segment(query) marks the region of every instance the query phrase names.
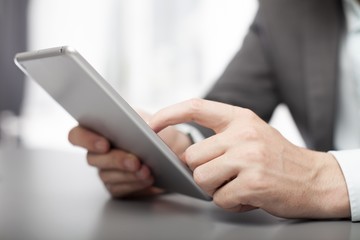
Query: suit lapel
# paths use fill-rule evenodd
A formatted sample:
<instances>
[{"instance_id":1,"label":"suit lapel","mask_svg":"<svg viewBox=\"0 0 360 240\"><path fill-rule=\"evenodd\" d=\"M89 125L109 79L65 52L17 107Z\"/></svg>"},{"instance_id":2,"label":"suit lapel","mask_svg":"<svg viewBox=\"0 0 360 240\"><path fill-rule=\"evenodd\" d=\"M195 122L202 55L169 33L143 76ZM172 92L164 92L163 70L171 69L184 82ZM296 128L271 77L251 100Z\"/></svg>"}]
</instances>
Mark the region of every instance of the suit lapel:
<instances>
[{"instance_id":1,"label":"suit lapel","mask_svg":"<svg viewBox=\"0 0 360 240\"><path fill-rule=\"evenodd\" d=\"M339 49L341 38L343 17L341 4L341 0L313 0L308 2L306 17L303 28L304 32L304 61L306 88L308 94L307 99L306 106L308 110L308 123L310 127L313 142L311 147L320 150L328 150L333 147L333 135L336 106L336 91L339 63Z\"/></svg>"}]
</instances>

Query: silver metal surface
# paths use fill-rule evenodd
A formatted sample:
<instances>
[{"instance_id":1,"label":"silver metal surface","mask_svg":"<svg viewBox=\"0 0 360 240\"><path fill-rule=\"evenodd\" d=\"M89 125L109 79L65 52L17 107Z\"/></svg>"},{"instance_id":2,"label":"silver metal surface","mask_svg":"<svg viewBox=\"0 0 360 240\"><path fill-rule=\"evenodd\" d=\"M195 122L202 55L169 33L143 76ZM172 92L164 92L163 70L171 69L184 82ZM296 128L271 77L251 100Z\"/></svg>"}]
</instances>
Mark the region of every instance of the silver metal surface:
<instances>
[{"instance_id":1,"label":"silver metal surface","mask_svg":"<svg viewBox=\"0 0 360 240\"><path fill-rule=\"evenodd\" d=\"M137 240L160 240L164 239L175 240L193 239L200 240L204 239L235 240L260 240L264 239L279 240L360 240L360 225L349 221L321 221L287 220L274 217L260 210L244 213L232 213L224 211L211 203L175 194L164 195L154 198L121 201L111 199L98 179L96 170L86 165L85 153L67 153L55 151L13 149L11 150L0 150L0 165L3 171L0 177L0 240L7 240L67 240L71 239L82 240L104 240L108 239Z\"/></svg>"}]
</instances>

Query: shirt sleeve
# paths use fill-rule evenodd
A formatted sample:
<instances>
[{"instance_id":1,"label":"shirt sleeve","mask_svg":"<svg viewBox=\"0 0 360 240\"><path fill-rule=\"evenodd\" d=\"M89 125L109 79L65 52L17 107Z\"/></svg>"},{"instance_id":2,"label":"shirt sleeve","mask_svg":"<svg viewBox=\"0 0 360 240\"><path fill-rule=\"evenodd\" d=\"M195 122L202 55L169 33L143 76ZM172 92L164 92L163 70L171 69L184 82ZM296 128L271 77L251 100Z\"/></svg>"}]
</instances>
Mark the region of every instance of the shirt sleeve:
<instances>
[{"instance_id":1,"label":"shirt sleeve","mask_svg":"<svg viewBox=\"0 0 360 240\"><path fill-rule=\"evenodd\" d=\"M333 151L329 152L334 155L339 164L342 171L344 175L349 195L351 211L351 215L352 221L360 221L360 176L359 172L360 166L360 149L353 150Z\"/></svg>"},{"instance_id":2,"label":"shirt sleeve","mask_svg":"<svg viewBox=\"0 0 360 240\"><path fill-rule=\"evenodd\" d=\"M184 124L179 124L174 127L178 128L176 129L188 135L190 138L192 142L192 143L196 143L201 141L205 139L205 136L195 127L189 124L183 123Z\"/></svg>"}]
</instances>

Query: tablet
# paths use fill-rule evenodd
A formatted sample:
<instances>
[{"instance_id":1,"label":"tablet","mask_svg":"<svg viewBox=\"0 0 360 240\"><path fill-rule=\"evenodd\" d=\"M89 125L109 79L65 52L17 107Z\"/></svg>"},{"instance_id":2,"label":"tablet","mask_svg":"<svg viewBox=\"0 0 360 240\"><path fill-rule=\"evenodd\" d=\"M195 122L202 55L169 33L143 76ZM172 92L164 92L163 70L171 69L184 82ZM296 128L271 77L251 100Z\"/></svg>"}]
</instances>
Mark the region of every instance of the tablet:
<instances>
[{"instance_id":1,"label":"tablet","mask_svg":"<svg viewBox=\"0 0 360 240\"><path fill-rule=\"evenodd\" d=\"M169 191L183 194L205 200L212 200L194 181L191 171L180 161L176 155L132 108L75 49L66 46L30 52L18 53L15 57L15 63L26 75L35 81L69 113L82 126L100 134L108 139L114 147L133 153L140 158L142 162L149 166L155 179L154 185Z\"/></svg>"}]
</instances>

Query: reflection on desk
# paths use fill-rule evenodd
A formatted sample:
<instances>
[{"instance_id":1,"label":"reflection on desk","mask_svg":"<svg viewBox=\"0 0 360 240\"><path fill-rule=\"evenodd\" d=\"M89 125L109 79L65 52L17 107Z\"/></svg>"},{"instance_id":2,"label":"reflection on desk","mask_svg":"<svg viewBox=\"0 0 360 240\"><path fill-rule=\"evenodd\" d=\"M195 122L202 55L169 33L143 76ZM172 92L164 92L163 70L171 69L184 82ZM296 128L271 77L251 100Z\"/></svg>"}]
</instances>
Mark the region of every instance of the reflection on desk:
<instances>
[{"instance_id":1,"label":"reflection on desk","mask_svg":"<svg viewBox=\"0 0 360 240\"><path fill-rule=\"evenodd\" d=\"M311 221L287 220L274 217L261 210L257 210L246 213L233 213L224 211L211 203L175 194L169 194L151 198L132 200L114 200L109 197L98 178L96 170L86 165L85 152L68 153L53 151L17 149L7 150L2 149L0 155L0 239L5 240L12 239L41 240L74 239L78 240L87 239L132 239L136 240L145 239L194 239L198 240L205 239L274 239L278 240L287 239L346 240L359 239L360 233L360 226L349 221Z\"/></svg>"}]
</instances>

